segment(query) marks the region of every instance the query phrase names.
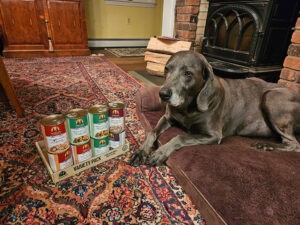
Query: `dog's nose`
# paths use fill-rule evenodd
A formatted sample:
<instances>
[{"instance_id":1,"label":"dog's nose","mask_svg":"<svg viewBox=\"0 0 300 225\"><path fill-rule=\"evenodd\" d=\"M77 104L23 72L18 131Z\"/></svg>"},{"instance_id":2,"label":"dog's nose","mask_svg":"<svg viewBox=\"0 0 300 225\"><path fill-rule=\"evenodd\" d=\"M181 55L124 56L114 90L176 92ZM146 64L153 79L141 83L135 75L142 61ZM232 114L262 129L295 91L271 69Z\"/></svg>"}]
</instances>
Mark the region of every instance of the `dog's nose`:
<instances>
[{"instance_id":1,"label":"dog's nose","mask_svg":"<svg viewBox=\"0 0 300 225\"><path fill-rule=\"evenodd\" d=\"M164 101L166 101L170 99L172 95L172 90L168 88L162 88L159 93L160 98Z\"/></svg>"}]
</instances>

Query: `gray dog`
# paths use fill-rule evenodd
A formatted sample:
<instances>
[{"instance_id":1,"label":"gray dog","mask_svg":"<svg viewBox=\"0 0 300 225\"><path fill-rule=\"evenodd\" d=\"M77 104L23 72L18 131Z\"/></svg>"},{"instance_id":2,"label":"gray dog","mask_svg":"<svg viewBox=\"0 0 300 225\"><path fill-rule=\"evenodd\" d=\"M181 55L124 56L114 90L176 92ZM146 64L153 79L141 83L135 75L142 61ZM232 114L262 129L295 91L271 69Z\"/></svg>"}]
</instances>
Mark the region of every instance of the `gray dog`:
<instances>
[{"instance_id":1,"label":"gray dog","mask_svg":"<svg viewBox=\"0 0 300 225\"><path fill-rule=\"evenodd\" d=\"M190 51L183 51L175 54L168 61L165 68L165 75L166 79L159 93L161 100L167 103L165 115L159 121L154 129L146 135L146 139L137 152L132 155L130 165L137 165L145 163L151 165L158 165L166 161L168 157L172 152L185 146L189 146L201 144L210 144L221 143L222 138L233 135L265 137L280 136L282 140L282 144L278 144L274 150L287 151L300 151L300 146L294 134L300 132L300 94L288 89L273 83L269 83L259 79L224 79L213 75L212 68L203 55ZM159 135L174 124L178 124L189 132L184 136L178 135L152 153L151 150Z\"/></svg>"}]
</instances>

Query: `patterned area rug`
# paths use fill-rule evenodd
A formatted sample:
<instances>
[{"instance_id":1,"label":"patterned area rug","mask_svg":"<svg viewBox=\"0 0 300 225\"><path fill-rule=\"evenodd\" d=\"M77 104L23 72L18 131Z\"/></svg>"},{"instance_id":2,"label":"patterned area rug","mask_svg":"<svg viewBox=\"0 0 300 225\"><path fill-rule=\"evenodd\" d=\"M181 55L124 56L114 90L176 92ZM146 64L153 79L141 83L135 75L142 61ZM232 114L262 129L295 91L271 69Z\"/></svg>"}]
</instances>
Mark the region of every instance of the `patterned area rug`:
<instances>
[{"instance_id":1,"label":"patterned area rug","mask_svg":"<svg viewBox=\"0 0 300 225\"><path fill-rule=\"evenodd\" d=\"M6 102L0 102L0 224L91 224L206 224L201 216L179 185L170 170L166 166L156 167L149 167L145 166L133 167L127 165L130 155L129 153L103 163L56 184L52 182L37 152L34 143L42 138L40 130L40 120L43 115L57 113L63 113L72 108L88 108L91 104L100 103L104 104L110 101L121 100L126 104L126 136L130 144L131 152L135 151L144 137L144 133L135 111L134 96L141 84L103 57L64 57L60 58L5 59L6 66L18 96L26 112L26 116L19 119Z\"/></svg>"},{"instance_id":2,"label":"patterned area rug","mask_svg":"<svg viewBox=\"0 0 300 225\"><path fill-rule=\"evenodd\" d=\"M119 57L143 57L145 53L146 49L147 48L106 48L105 50L110 52L115 55Z\"/></svg>"}]
</instances>

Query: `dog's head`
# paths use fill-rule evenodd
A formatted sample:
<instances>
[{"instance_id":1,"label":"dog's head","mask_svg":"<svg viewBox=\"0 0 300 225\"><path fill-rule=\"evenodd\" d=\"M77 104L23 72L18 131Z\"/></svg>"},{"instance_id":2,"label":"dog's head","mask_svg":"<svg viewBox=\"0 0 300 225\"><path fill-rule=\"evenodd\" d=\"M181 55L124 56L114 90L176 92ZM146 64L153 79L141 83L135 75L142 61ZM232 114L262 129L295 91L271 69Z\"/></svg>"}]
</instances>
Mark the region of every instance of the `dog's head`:
<instances>
[{"instance_id":1,"label":"dog's head","mask_svg":"<svg viewBox=\"0 0 300 225\"><path fill-rule=\"evenodd\" d=\"M181 51L174 54L168 61L165 67L165 81L159 93L161 100L166 102L174 107L180 107L188 104L196 98L198 110L203 111L207 110L208 106L208 102L207 97L209 94L214 76L211 65L207 61L204 56L199 53L196 53L192 51Z\"/></svg>"}]
</instances>

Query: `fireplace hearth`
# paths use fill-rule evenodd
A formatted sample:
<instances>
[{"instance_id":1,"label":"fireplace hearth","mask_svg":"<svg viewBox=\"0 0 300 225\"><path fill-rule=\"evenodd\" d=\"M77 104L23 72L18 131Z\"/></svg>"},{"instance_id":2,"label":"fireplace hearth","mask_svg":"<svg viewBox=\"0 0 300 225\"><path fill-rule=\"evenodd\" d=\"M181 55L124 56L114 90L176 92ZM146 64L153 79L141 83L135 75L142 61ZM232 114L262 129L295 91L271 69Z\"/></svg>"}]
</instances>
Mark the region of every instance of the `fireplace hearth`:
<instances>
[{"instance_id":1,"label":"fireplace hearth","mask_svg":"<svg viewBox=\"0 0 300 225\"><path fill-rule=\"evenodd\" d=\"M268 81L275 82L278 80L279 76L291 37L292 32L292 28L299 14L300 4L300 0L238 0L234 1L230 0L209 0L208 14L206 24L204 41L202 47L202 52L211 64L216 74L220 76L234 78L259 77Z\"/></svg>"}]
</instances>

